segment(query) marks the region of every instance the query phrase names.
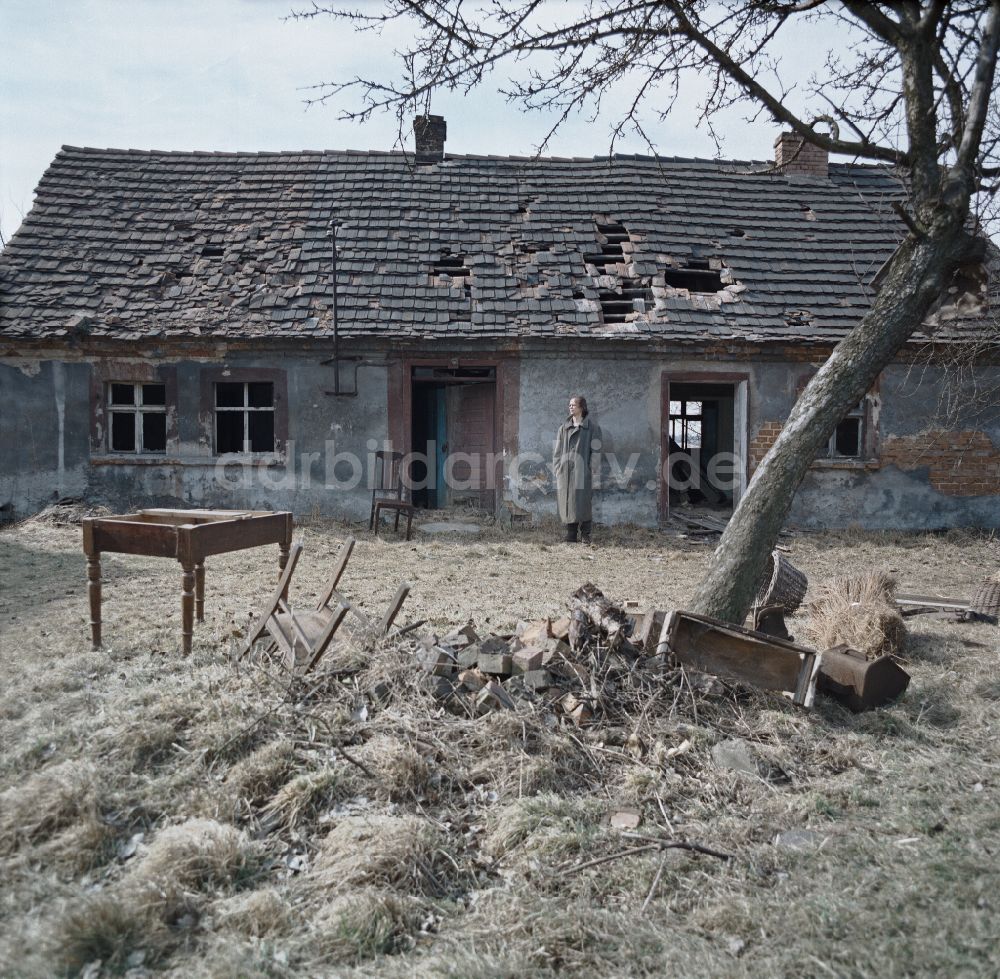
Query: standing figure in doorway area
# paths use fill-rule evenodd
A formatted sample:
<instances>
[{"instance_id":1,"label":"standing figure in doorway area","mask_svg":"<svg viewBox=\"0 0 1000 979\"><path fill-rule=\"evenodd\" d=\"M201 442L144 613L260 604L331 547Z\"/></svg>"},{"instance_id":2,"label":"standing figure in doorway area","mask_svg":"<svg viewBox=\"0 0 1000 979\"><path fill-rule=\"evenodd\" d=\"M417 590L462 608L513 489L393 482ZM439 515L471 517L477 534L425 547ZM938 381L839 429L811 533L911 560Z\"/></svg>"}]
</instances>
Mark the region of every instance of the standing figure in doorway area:
<instances>
[{"instance_id":1,"label":"standing figure in doorway area","mask_svg":"<svg viewBox=\"0 0 1000 979\"><path fill-rule=\"evenodd\" d=\"M569 416L558 431L553 461L556 476L559 517L566 529L565 541L576 542L578 530L584 544L591 543L592 517L592 477L591 462L595 444L599 451L601 438L600 428L589 420L586 399L576 395L569 400Z\"/></svg>"}]
</instances>

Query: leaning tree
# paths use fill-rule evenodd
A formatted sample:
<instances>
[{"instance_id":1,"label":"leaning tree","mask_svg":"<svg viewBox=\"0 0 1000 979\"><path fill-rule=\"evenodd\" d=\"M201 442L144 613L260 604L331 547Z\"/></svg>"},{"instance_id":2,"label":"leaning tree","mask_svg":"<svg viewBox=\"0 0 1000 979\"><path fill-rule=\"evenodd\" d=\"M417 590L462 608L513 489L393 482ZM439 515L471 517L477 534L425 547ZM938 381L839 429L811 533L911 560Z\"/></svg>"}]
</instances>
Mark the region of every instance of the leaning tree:
<instances>
[{"instance_id":1,"label":"leaning tree","mask_svg":"<svg viewBox=\"0 0 1000 979\"><path fill-rule=\"evenodd\" d=\"M561 6L538 0L385 0L381 6L357 9L316 5L296 17L335 16L363 31L374 31L394 21L407 22L409 42L401 55L398 78L356 78L318 87L315 102L356 90L361 101L343 115L360 120L379 110L395 111L401 122L422 111L434 89L468 91L495 78L497 70L510 65L514 76L498 87L523 109L552 111L555 129L574 112L596 110L613 86L633 93L622 116L610 122L612 140L630 128L647 138L642 119L667 117L687 84L701 80L700 120L718 140L713 124L721 111L744 104L753 115L765 114L826 151L895 168L906 190L906 204L898 206L902 240L882 274L866 316L837 346L801 394L776 442L756 471L715 552L693 604L696 611L742 622L796 491L814 457L846 413L866 395L881 372L923 322L960 267L982 258L983 242L977 216L998 190L998 110L993 93L1000 28L1000 0L903 0L873 4L859 0L787 2L780 0L597 0ZM802 20L836 23L828 36L839 40L807 80L784 77L779 53L791 26Z\"/></svg>"}]
</instances>

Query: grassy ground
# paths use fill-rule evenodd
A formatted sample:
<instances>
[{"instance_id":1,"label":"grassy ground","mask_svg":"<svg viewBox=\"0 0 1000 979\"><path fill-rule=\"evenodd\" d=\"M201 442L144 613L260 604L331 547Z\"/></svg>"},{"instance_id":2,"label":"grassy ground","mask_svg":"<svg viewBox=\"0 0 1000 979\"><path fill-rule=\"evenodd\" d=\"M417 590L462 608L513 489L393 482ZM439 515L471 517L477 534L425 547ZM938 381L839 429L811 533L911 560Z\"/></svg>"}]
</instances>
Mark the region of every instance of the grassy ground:
<instances>
[{"instance_id":1,"label":"grassy ground","mask_svg":"<svg viewBox=\"0 0 1000 979\"><path fill-rule=\"evenodd\" d=\"M9 976L151 974L179 976L542 976L564 971L597 976L979 976L1000 974L1000 630L911 618L905 655L913 680L901 703L858 717L824 699L808 714L778 698L739 689L712 699L683 696L650 703L626 722L583 731L554 727L528 706L470 721L445 714L422 691L406 647L385 646L349 655L359 670L346 677L329 671L292 684L266 664L236 669L225 656L274 580L276 548L210 559L205 624L197 627L192 657L179 656L179 569L171 562L111 555L105 561L105 650L89 650L85 575L79 528L30 523L0 533L0 677L0 975ZM704 567L710 547L636 531L607 532L593 549L552 543L546 531L378 540L361 537L343 586L373 610L387 601L403 576L414 584L401 621L425 618L441 632L472 619L485 632L562 609L571 590L591 579L613 599L682 608ZM817 584L835 574L886 566L906 589L965 594L1000 563L1000 550L987 538L955 533L944 536L798 536L789 541L791 560ZM293 604L316 596L346 528L318 523L303 528L306 549L293 582ZM622 807L640 812L639 834L696 842L731 855L728 861L679 849L649 851L607 822ZM711 749L733 739L748 744L761 775L718 768ZM382 700L367 695L379 681L390 684Z\"/></svg>"}]
</instances>

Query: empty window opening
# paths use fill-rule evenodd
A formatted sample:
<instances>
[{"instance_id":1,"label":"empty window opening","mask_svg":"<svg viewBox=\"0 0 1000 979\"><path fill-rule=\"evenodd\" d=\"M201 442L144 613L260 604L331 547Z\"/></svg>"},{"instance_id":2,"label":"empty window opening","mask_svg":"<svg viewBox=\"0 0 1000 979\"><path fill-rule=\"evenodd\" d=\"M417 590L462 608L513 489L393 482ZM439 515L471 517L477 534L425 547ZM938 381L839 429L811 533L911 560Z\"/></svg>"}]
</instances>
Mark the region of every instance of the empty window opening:
<instances>
[{"instance_id":1,"label":"empty window opening","mask_svg":"<svg viewBox=\"0 0 1000 979\"><path fill-rule=\"evenodd\" d=\"M266 453L275 451L274 396L274 386L272 382L220 382L215 384L215 446L217 454L232 453Z\"/></svg>"},{"instance_id":2,"label":"empty window opening","mask_svg":"<svg viewBox=\"0 0 1000 979\"><path fill-rule=\"evenodd\" d=\"M161 383L114 382L108 385L109 435L109 450L113 452L132 453L166 453L166 398L165 385Z\"/></svg>"},{"instance_id":3,"label":"empty window opening","mask_svg":"<svg viewBox=\"0 0 1000 979\"><path fill-rule=\"evenodd\" d=\"M710 269L708 260L702 259L690 259L684 267L675 267L669 266L664 269L664 279L666 285L673 288L684 289L696 293L715 293L722 290L721 269Z\"/></svg>"}]
</instances>

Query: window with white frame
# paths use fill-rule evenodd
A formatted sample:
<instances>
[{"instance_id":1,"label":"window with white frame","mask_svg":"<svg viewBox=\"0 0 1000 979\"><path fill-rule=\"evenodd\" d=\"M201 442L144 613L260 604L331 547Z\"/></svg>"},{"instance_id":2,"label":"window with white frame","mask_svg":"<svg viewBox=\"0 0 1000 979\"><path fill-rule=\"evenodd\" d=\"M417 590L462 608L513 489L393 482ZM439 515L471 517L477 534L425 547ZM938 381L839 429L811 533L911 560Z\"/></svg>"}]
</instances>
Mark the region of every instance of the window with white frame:
<instances>
[{"instance_id":1,"label":"window with white frame","mask_svg":"<svg viewBox=\"0 0 1000 979\"><path fill-rule=\"evenodd\" d=\"M684 452L701 447L702 441L702 401L683 400L671 400L669 407L669 426L670 438Z\"/></svg>"},{"instance_id":2,"label":"window with white frame","mask_svg":"<svg viewBox=\"0 0 1000 979\"><path fill-rule=\"evenodd\" d=\"M274 384L270 382L235 382L227 381L215 383L215 450L217 454L234 453L269 453L275 450Z\"/></svg>"},{"instance_id":3,"label":"window with white frame","mask_svg":"<svg viewBox=\"0 0 1000 979\"><path fill-rule=\"evenodd\" d=\"M866 399L864 399L839 422L825 447L818 454L819 459L864 459L867 434L868 415Z\"/></svg>"},{"instance_id":4,"label":"window with white frame","mask_svg":"<svg viewBox=\"0 0 1000 979\"><path fill-rule=\"evenodd\" d=\"M130 382L110 382L107 386L108 436L108 450L115 453L166 453L166 386L162 383Z\"/></svg>"}]
</instances>

